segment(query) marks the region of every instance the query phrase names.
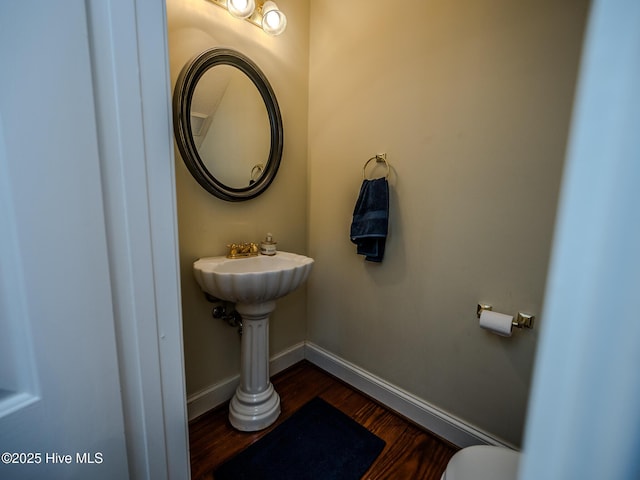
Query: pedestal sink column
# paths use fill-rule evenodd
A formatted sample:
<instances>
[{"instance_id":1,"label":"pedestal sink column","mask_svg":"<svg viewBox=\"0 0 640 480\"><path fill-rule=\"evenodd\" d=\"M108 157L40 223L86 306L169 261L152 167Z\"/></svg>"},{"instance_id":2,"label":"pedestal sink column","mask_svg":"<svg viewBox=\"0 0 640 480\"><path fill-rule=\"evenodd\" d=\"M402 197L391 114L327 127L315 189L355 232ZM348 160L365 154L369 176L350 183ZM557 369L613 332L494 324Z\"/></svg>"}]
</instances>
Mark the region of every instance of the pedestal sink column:
<instances>
[{"instance_id":1,"label":"pedestal sink column","mask_svg":"<svg viewBox=\"0 0 640 480\"><path fill-rule=\"evenodd\" d=\"M236 309L243 319L241 347L241 366L240 383L230 403L229 418L231 425L240 431L254 431L264 429L273 423L278 417L280 413L280 399L269 379L269 314L275 309L276 301L269 301L263 303L253 304L236 303Z\"/></svg>"}]
</instances>

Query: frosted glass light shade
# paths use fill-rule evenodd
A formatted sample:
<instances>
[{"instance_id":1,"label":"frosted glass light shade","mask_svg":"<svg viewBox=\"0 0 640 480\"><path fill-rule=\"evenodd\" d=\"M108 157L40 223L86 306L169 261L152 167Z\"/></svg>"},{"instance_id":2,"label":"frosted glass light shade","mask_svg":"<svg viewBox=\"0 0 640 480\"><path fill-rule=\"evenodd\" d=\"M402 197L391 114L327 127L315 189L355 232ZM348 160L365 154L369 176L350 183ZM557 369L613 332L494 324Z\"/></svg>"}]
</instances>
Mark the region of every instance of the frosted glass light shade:
<instances>
[{"instance_id":1,"label":"frosted glass light shade","mask_svg":"<svg viewBox=\"0 0 640 480\"><path fill-rule=\"evenodd\" d=\"M286 29L287 21L286 16L281 12L273 1L266 1L263 6L262 11L263 18L262 21L262 27L265 32L272 35L279 35Z\"/></svg>"},{"instance_id":2,"label":"frosted glass light shade","mask_svg":"<svg viewBox=\"0 0 640 480\"><path fill-rule=\"evenodd\" d=\"M227 8L230 14L235 17L243 19L247 18L252 15L255 9L255 0L227 0Z\"/></svg>"}]
</instances>

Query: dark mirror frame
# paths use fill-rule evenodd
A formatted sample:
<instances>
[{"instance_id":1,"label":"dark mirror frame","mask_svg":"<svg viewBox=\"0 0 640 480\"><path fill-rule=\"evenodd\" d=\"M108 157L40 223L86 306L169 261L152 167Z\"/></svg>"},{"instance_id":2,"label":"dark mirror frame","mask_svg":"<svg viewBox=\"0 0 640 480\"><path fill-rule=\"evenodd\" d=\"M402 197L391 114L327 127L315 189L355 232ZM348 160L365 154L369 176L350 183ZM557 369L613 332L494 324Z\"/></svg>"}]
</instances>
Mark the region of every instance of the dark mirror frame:
<instances>
[{"instance_id":1,"label":"dark mirror frame","mask_svg":"<svg viewBox=\"0 0 640 480\"><path fill-rule=\"evenodd\" d=\"M197 55L184 66L178 78L173 94L173 115L174 133L179 151L189 171L201 186L217 197L227 201L243 201L254 198L264 192L274 179L281 162L283 146L283 131L281 113L274 93L267 79L260 69L247 57L233 49L216 47L205 51ZM247 75L257 88L266 106L270 127L270 151L267 160L261 158L255 160L254 164L264 164L264 171L256 181L243 188L234 188L224 184L206 167L197 150L192 133L190 117L192 99L199 79L209 70L217 65L227 65L234 66Z\"/></svg>"}]
</instances>

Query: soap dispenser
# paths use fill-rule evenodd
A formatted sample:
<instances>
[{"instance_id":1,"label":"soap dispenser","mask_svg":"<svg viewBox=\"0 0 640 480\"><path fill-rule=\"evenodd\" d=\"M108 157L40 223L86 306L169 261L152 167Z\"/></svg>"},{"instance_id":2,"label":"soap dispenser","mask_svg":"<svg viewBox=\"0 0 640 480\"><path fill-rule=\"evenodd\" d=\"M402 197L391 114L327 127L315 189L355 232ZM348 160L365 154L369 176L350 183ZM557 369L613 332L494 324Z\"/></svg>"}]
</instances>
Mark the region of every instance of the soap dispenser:
<instances>
[{"instance_id":1,"label":"soap dispenser","mask_svg":"<svg viewBox=\"0 0 640 480\"><path fill-rule=\"evenodd\" d=\"M267 233L266 238L261 242L260 247L260 254L272 256L276 254L276 246L277 242L274 241L271 233Z\"/></svg>"}]
</instances>

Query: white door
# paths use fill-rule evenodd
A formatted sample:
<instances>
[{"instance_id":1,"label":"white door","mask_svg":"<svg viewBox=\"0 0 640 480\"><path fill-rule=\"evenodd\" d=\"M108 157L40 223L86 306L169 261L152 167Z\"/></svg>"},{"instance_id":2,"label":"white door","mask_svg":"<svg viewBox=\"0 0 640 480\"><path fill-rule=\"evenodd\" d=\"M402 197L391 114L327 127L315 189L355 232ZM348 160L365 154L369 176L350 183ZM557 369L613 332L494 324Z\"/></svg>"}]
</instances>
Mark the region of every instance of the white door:
<instances>
[{"instance_id":1,"label":"white door","mask_svg":"<svg viewBox=\"0 0 640 480\"><path fill-rule=\"evenodd\" d=\"M83 1L46 2L4 1L0 3L0 427L0 479L44 478L55 479L127 479L128 471L108 259L86 11Z\"/></svg>"}]
</instances>

